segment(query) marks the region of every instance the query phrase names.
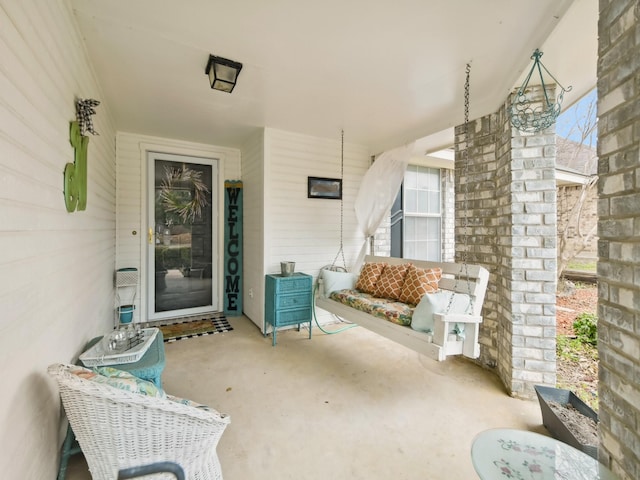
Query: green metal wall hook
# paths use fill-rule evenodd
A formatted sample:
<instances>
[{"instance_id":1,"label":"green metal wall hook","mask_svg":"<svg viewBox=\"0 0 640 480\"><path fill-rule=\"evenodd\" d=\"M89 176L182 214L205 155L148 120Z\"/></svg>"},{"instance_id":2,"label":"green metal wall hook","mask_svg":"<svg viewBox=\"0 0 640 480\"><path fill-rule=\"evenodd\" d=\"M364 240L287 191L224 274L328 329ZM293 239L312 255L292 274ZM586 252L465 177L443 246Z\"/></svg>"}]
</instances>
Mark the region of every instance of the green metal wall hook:
<instances>
[{"instance_id":1,"label":"green metal wall hook","mask_svg":"<svg viewBox=\"0 0 640 480\"><path fill-rule=\"evenodd\" d=\"M514 127L525 132L538 132L552 125L560 114L564 93L571 91L572 87L564 88L548 70L540 60L543 54L539 49L536 49L531 57L533 63L529 72L521 87L517 91L511 107L511 122ZM538 73L542 90L542 100L535 98L531 98L530 92L528 92L529 84L534 71ZM555 99L551 99L543 74L543 70L555 83L560 89L560 91Z\"/></svg>"}]
</instances>

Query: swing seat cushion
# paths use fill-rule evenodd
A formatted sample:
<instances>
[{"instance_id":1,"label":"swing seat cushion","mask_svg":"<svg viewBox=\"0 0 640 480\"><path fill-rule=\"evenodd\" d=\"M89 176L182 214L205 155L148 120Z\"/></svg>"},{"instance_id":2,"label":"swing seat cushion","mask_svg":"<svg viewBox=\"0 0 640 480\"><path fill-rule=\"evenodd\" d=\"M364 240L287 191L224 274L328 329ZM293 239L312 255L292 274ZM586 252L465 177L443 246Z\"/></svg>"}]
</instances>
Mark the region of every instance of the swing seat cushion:
<instances>
[{"instance_id":1,"label":"swing seat cushion","mask_svg":"<svg viewBox=\"0 0 640 480\"><path fill-rule=\"evenodd\" d=\"M367 293L356 290L341 290L332 292L330 296L331 299L356 309L399 325L410 326L414 308L409 305L392 299L379 298Z\"/></svg>"}]
</instances>

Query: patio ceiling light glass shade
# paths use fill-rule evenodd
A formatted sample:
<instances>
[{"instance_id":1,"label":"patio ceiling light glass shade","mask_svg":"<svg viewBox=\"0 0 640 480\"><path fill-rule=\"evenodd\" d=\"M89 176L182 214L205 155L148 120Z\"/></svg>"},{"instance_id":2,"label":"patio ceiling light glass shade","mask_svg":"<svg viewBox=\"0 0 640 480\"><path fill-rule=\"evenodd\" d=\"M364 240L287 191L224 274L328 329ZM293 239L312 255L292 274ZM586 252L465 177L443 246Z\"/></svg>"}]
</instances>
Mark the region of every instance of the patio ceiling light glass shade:
<instances>
[{"instance_id":1,"label":"patio ceiling light glass shade","mask_svg":"<svg viewBox=\"0 0 640 480\"><path fill-rule=\"evenodd\" d=\"M242 67L242 63L237 62L217 56L210 55L205 72L209 77L211 88L214 89L230 93L232 92L236 84L238 76Z\"/></svg>"}]
</instances>

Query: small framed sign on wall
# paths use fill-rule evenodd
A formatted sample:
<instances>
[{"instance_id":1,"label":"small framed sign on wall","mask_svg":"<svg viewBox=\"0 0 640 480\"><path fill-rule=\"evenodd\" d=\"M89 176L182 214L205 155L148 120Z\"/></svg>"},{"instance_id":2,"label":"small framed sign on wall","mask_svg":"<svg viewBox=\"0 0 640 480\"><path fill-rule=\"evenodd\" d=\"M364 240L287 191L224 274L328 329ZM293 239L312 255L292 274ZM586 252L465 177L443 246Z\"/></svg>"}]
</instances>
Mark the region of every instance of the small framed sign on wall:
<instances>
[{"instance_id":1,"label":"small framed sign on wall","mask_svg":"<svg viewBox=\"0 0 640 480\"><path fill-rule=\"evenodd\" d=\"M317 177L308 177L308 198L335 199L342 199L342 180L338 179Z\"/></svg>"}]
</instances>

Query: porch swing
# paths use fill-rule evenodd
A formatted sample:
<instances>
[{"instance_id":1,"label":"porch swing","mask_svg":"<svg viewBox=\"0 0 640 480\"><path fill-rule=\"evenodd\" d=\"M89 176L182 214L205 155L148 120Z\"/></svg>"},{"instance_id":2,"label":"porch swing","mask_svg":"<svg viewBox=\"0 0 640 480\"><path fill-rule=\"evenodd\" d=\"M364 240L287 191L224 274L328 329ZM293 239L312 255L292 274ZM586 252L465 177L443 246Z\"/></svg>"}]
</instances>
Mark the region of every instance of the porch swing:
<instances>
[{"instance_id":1,"label":"porch swing","mask_svg":"<svg viewBox=\"0 0 640 480\"><path fill-rule=\"evenodd\" d=\"M467 264L467 249L468 227L467 214L463 218L463 246L461 263L428 261L365 255L368 240L377 228L379 222L364 228L366 239L353 271L360 271L360 277L347 271L343 249L343 217L341 204L340 247L332 264L322 269L319 276L320 292L315 296L315 306L385 337L432 359L441 361L450 355L463 355L470 358L478 358L480 353L478 338L479 325L482 321L481 311L488 283L489 273L484 267ZM433 288L433 274L437 277L435 291L424 293L413 302L396 298L374 296L375 291L363 291L367 271L380 269L376 280L383 284L385 270L400 270L417 272L411 280L429 278ZM466 64L465 101L463 176L468 177L469 72L471 67ZM468 188L465 181L463 193L463 210L467 212ZM344 162L344 133L342 139L342 165ZM343 267L335 265L342 254ZM382 205L377 211L388 211L388 206ZM356 214L363 187L356 201ZM408 152L399 152L406 155L405 166L408 161ZM381 160L382 155L367 173ZM402 179L397 182L396 194ZM375 210L377 206L367 206L371 210Z\"/></svg>"}]
</instances>

